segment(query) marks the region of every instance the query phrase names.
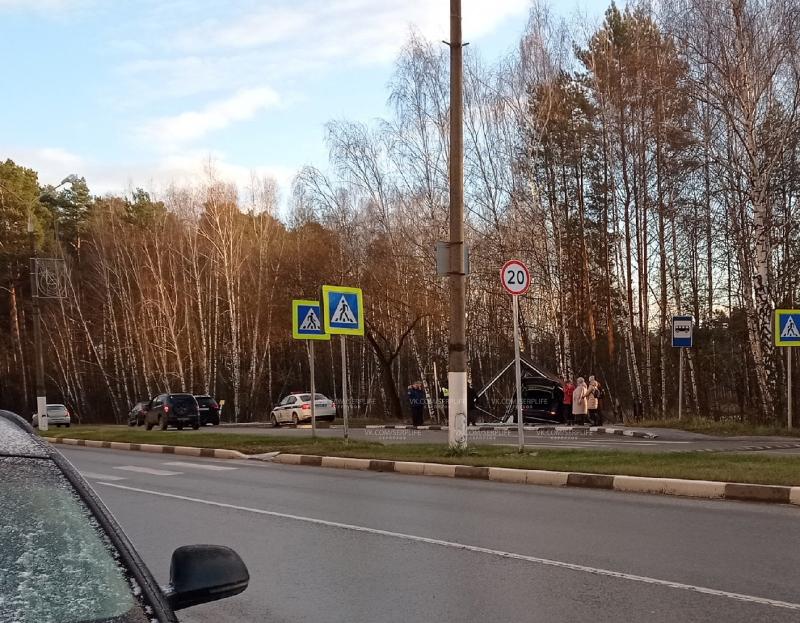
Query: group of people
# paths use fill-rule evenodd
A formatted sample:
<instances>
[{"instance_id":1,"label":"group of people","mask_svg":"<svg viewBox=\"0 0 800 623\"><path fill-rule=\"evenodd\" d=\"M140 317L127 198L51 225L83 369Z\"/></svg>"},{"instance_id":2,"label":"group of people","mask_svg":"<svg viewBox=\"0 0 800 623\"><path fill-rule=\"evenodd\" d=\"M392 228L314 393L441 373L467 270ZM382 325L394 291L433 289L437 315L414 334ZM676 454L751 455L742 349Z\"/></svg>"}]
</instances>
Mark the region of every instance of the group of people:
<instances>
[{"instance_id":1,"label":"group of people","mask_svg":"<svg viewBox=\"0 0 800 623\"><path fill-rule=\"evenodd\" d=\"M562 379L563 391L562 415L564 420L569 424L590 424L596 426L601 426L603 422L602 406L603 392L600 384L594 376L590 375L588 385L583 377L578 377L574 385L571 379Z\"/></svg>"}]
</instances>

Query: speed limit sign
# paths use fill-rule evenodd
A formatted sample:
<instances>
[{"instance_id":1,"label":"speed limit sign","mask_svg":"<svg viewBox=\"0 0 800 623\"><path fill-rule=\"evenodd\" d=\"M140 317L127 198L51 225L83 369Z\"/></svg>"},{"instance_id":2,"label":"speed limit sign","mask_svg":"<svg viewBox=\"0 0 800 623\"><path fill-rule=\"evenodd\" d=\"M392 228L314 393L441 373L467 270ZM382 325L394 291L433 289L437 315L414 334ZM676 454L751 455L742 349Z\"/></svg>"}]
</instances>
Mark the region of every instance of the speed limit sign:
<instances>
[{"instance_id":1,"label":"speed limit sign","mask_svg":"<svg viewBox=\"0 0 800 623\"><path fill-rule=\"evenodd\" d=\"M506 262L501 269L501 279L504 289L512 295L521 295L527 292L530 286L530 277L529 272L525 264L518 260L513 259Z\"/></svg>"}]
</instances>

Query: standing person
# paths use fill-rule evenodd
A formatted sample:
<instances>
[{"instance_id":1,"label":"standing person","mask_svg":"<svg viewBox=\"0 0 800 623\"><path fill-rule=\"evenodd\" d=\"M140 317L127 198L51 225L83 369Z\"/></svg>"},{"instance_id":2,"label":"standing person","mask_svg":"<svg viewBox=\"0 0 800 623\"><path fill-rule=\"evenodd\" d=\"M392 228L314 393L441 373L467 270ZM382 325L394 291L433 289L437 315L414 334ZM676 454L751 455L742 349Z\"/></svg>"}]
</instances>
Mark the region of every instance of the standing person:
<instances>
[{"instance_id":1,"label":"standing person","mask_svg":"<svg viewBox=\"0 0 800 623\"><path fill-rule=\"evenodd\" d=\"M587 415L587 387L583 378L584 377L578 377L576 386L573 392L572 401L572 408L573 420L578 420L581 424L585 423Z\"/></svg>"},{"instance_id":2,"label":"standing person","mask_svg":"<svg viewBox=\"0 0 800 623\"><path fill-rule=\"evenodd\" d=\"M595 426L598 426L597 422L598 418L599 390L597 382L592 375L590 379L586 394L586 398L589 423Z\"/></svg>"},{"instance_id":3,"label":"standing person","mask_svg":"<svg viewBox=\"0 0 800 623\"><path fill-rule=\"evenodd\" d=\"M417 427L423 425L424 411L426 398L422 383L421 381L416 381L408 387L408 398L411 410L413 426Z\"/></svg>"},{"instance_id":4,"label":"standing person","mask_svg":"<svg viewBox=\"0 0 800 623\"><path fill-rule=\"evenodd\" d=\"M563 421L569 424L574 424L574 419L572 411L572 400L575 387L571 379L567 377L562 377L563 395L561 409L561 417Z\"/></svg>"},{"instance_id":5,"label":"standing person","mask_svg":"<svg viewBox=\"0 0 800 623\"><path fill-rule=\"evenodd\" d=\"M472 382L468 382L467 391L467 415L468 425L475 425L477 416L477 393L470 383Z\"/></svg>"}]
</instances>

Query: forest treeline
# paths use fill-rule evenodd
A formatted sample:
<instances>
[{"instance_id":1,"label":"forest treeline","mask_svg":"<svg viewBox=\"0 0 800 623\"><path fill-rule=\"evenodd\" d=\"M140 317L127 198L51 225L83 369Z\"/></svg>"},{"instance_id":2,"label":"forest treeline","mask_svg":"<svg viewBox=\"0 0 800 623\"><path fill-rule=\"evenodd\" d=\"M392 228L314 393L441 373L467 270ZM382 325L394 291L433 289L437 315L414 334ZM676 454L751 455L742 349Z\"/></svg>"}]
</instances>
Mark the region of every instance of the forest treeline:
<instances>
[{"instance_id":1,"label":"forest treeline","mask_svg":"<svg viewBox=\"0 0 800 623\"><path fill-rule=\"evenodd\" d=\"M488 65L470 45L465 66L465 188L470 269L468 280L468 357L473 386L480 387L513 357L511 302L500 286L499 267L512 256L524 260L531 269L532 289L521 301L522 350L527 357L558 375L597 375L607 388L607 411L663 419L676 411L678 354L670 345L672 315L685 314L696 318L695 347L686 352L686 410L697 415L780 424L785 408L785 359L772 338L773 309L793 306L798 264L797 204L799 189L800 0L665 0L657 5L611 6L596 29L559 21L542 5L533 5L523 36L509 57ZM448 238L448 49L412 33L398 60L388 90L388 116L370 123L334 119L325 128L330 165L301 169L282 202L275 181L256 178L245 192L217 178L212 169L192 187L94 197L84 180L57 190L40 185L36 172L9 160L0 166L0 323L0 404L26 413L33 409L33 361L26 223L32 211L40 254L66 259L66 298L46 301L43 312L48 394L77 410L85 421L120 421L134 402L166 390L210 393L226 401L227 416L238 421L263 416L283 393L305 387L308 363L304 344L291 339L290 300L317 297L322 283L358 286L364 290L367 336L348 339L349 379L356 415L398 416L407 383L447 379L447 281L436 275L435 242ZM317 388L333 397L338 396L338 341L317 345Z\"/></svg>"}]
</instances>

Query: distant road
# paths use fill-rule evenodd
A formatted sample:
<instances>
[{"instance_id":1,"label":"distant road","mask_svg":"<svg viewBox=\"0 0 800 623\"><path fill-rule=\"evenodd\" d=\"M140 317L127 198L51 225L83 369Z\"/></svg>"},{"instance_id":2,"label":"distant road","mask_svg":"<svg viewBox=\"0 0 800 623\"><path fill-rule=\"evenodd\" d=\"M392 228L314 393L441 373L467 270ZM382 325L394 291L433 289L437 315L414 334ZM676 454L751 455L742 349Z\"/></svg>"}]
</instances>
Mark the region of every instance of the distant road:
<instances>
[{"instance_id":1,"label":"distant road","mask_svg":"<svg viewBox=\"0 0 800 623\"><path fill-rule=\"evenodd\" d=\"M214 543L232 546L243 556L251 572L251 587L239 597L184 611L182 620L200 622L368 622L372 623L451 622L616 623L623 622L795 622L800 620L798 509L786 506L695 500L581 489L564 489L369 472L275 465L250 461L223 461L119 451L58 447L86 476L115 515L162 583L167 581L171 551L181 543Z\"/></svg>"},{"instance_id":2,"label":"distant road","mask_svg":"<svg viewBox=\"0 0 800 623\"><path fill-rule=\"evenodd\" d=\"M652 440L605 434L589 434L574 432L548 432L538 433L531 431L525 432L526 444L532 448L563 448L640 451L647 452L726 451L800 454L800 438L734 438L716 437L683 431L660 429L636 429L659 434L659 438ZM350 428L350 435L353 439L391 443L447 443L447 432L434 430L380 429ZM201 429L208 432L294 436L309 436L312 432L308 429L260 427L214 427L208 426ZM469 438L470 443L517 446L517 434L515 430L501 431L470 431ZM318 429L317 434L324 437L342 437L344 431L337 429Z\"/></svg>"}]
</instances>

